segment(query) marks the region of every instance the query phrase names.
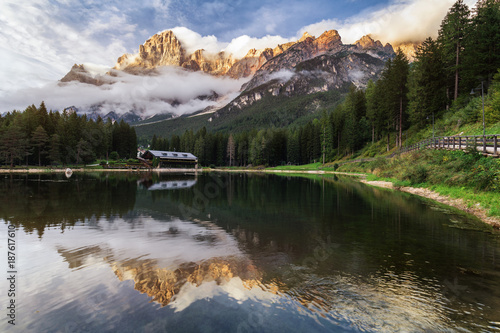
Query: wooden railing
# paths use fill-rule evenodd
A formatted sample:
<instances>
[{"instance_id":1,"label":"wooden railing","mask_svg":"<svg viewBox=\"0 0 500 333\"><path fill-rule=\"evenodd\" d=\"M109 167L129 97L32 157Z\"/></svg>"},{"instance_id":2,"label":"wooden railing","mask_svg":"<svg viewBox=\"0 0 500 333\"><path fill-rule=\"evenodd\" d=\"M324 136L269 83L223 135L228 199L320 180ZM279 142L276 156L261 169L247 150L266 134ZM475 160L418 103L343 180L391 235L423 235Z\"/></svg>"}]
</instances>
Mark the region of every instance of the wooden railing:
<instances>
[{"instance_id":1,"label":"wooden railing","mask_svg":"<svg viewBox=\"0 0 500 333\"><path fill-rule=\"evenodd\" d=\"M402 147L397 153L404 153L421 149L437 149L460 150L466 151L469 150L475 150L481 152L481 153L498 157L500 153L500 134L495 135L475 136L459 136L437 137L419 142L419 143L406 147Z\"/></svg>"}]
</instances>

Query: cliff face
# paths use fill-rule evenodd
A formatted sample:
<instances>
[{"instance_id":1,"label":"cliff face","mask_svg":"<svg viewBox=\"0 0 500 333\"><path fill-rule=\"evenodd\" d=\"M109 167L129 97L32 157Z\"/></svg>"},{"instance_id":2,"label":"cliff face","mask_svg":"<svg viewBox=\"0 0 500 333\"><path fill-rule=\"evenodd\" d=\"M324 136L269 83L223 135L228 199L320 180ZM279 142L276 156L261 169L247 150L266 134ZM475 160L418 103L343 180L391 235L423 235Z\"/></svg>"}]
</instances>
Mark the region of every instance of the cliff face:
<instances>
[{"instance_id":1,"label":"cliff face","mask_svg":"<svg viewBox=\"0 0 500 333\"><path fill-rule=\"evenodd\" d=\"M306 34L296 43L284 51L265 62L255 73L251 80L242 87L242 93L223 109L216 113L215 117L249 106L267 96L290 96L320 92L344 88L351 84L362 87L371 79L375 79L384 67L385 60L393 56L394 52L389 43L384 47L380 41L375 41L369 36L364 37L354 45L344 45L337 31L332 30L324 33L318 38Z\"/></svg>"},{"instance_id":2,"label":"cliff face","mask_svg":"<svg viewBox=\"0 0 500 333\"><path fill-rule=\"evenodd\" d=\"M135 56L126 54L118 58L115 68L121 70L136 74L146 73L150 70L162 66L178 66L189 70L198 71L202 71L212 75L225 75L235 62L233 57L223 52L216 54L208 54L202 49L196 51L192 54L187 54L181 43L177 38L172 31L165 31L161 33L154 35L139 47L139 53Z\"/></svg>"}]
</instances>

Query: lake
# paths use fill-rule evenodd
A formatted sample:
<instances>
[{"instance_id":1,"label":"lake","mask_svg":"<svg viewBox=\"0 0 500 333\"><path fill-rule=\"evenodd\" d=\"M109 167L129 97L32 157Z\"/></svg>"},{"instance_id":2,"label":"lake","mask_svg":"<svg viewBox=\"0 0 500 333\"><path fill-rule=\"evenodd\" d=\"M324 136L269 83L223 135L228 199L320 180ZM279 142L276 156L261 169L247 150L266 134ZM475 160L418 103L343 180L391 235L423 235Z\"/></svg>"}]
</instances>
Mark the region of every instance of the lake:
<instances>
[{"instance_id":1,"label":"lake","mask_svg":"<svg viewBox=\"0 0 500 333\"><path fill-rule=\"evenodd\" d=\"M287 176L256 174L140 174L132 173L75 174L69 180L63 175L0 175L0 216L2 265L5 277L0 285L3 311L0 331L41 332L419 332L500 332L500 238L475 218L448 207L404 193L370 187L350 179L331 176ZM9 238L15 242L14 256L7 267ZM9 324L9 313L14 313L15 327ZM14 311L5 308L10 301L15 305ZM12 287L16 294L4 298Z\"/></svg>"}]
</instances>

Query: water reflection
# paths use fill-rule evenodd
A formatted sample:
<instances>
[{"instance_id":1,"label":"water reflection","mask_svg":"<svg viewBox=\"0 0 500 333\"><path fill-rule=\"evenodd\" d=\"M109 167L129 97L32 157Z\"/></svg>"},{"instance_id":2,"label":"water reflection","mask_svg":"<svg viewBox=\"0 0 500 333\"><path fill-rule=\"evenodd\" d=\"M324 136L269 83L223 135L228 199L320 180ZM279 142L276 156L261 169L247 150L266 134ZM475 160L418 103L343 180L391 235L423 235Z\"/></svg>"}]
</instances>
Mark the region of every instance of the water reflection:
<instances>
[{"instance_id":1,"label":"water reflection","mask_svg":"<svg viewBox=\"0 0 500 333\"><path fill-rule=\"evenodd\" d=\"M183 174L175 175L167 180L165 181L159 180L151 174L146 177L142 178L139 182L140 185L146 188L150 191L159 190L168 190L185 189L193 187L197 181L197 175L195 174L191 175L187 174Z\"/></svg>"},{"instance_id":2,"label":"water reflection","mask_svg":"<svg viewBox=\"0 0 500 333\"><path fill-rule=\"evenodd\" d=\"M278 331L405 331L496 330L500 305L500 271L498 238L489 233L452 227L478 226L477 222L459 213L427 204L413 196L375 189L344 179L275 177L260 175L226 175L174 176L157 174L112 176L74 174L70 180L46 177L11 177L0 183L2 190L17 189L20 193L11 198L3 191L1 218L25 230L26 234L19 236L26 254L20 258L25 261L22 290L31 291L22 295L25 331L65 331L61 327L80 328L84 331ZM192 186L151 192L155 184L195 181ZM72 318L70 325L60 321Z\"/></svg>"}]
</instances>

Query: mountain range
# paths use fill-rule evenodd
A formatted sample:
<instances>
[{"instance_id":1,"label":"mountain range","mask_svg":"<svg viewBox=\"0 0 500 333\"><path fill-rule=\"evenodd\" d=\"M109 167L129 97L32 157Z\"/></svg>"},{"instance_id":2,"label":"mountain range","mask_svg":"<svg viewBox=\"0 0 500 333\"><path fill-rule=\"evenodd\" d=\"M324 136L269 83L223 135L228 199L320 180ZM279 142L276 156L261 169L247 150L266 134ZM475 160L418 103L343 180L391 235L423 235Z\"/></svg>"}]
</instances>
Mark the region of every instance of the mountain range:
<instances>
[{"instance_id":1,"label":"mountain range","mask_svg":"<svg viewBox=\"0 0 500 333\"><path fill-rule=\"evenodd\" d=\"M117 84L116 78L123 74L146 78L164 75L161 68L172 67L186 73L200 73L219 79L236 80L243 83L238 92L231 94L222 94L212 89L210 94L195 97L198 100L205 101L208 105L193 113L200 115L211 115L206 118L207 122L220 121L230 114L232 116L266 99L279 97L291 98L333 91L344 91L352 84L363 88L370 79L376 79L384 67L385 61L395 55L393 46L376 41L369 36L364 36L353 44L344 44L338 32L334 30L326 31L317 38L305 32L299 40L260 50L250 49L242 59L237 59L231 54L224 52L213 54L201 49L189 54L181 41L168 29L153 36L140 46L137 55L125 54L118 58L115 66L104 74L94 74L83 65L74 65L71 69L60 81L60 86L76 81L87 85L102 86ZM71 110L93 117L110 118L114 120L122 119L134 123L151 117L161 122L180 116L172 112L160 112L152 115L142 108L130 108L126 111L102 110L100 103L88 107L72 106ZM163 101L175 106L190 102L180 99L170 98ZM408 53L414 51L414 43L404 46Z\"/></svg>"}]
</instances>

